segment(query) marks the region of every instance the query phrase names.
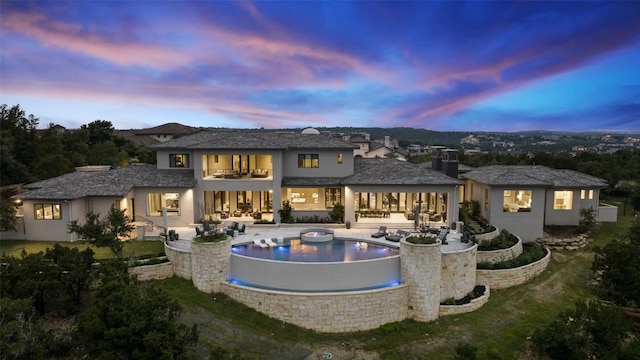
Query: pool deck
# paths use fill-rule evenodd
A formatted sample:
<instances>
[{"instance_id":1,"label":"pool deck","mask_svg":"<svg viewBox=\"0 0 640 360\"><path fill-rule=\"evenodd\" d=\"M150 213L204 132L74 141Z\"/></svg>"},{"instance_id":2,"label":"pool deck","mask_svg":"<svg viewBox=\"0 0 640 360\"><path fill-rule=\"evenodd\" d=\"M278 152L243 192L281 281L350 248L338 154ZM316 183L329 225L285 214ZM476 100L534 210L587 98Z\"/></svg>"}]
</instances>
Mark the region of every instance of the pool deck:
<instances>
[{"instance_id":1,"label":"pool deck","mask_svg":"<svg viewBox=\"0 0 640 360\"><path fill-rule=\"evenodd\" d=\"M245 235L237 235L232 239L232 244L251 242L255 239L261 239L270 238L274 240L280 237L285 238L299 237L301 231L308 229L322 229L322 224L309 224L309 226L302 226L298 225L294 226L282 225L260 226L247 226ZM390 241L383 238L372 238L371 235L377 231L377 228L353 228L351 229L327 227L334 232L334 236L337 238L359 239L374 243L379 243L395 247L399 247L399 243ZM186 250L190 249L190 242L196 235L194 227L180 227L178 228L170 228L180 235L180 239L169 243L172 247ZM466 249L473 245L472 243L463 243L459 240L462 234L451 232L446 237L447 244L442 246L442 252L447 253L454 252Z\"/></svg>"}]
</instances>

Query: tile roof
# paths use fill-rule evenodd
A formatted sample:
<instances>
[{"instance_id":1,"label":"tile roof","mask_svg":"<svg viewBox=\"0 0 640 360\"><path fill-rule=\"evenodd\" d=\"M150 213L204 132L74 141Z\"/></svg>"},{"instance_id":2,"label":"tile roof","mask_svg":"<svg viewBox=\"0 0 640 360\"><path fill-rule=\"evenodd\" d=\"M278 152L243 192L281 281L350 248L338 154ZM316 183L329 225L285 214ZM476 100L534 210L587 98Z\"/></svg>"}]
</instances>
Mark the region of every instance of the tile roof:
<instances>
[{"instance_id":1,"label":"tile roof","mask_svg":"<svg viewBox=\"0 0 640 360\"><path fill-rule=\"evenodd\" d=\"M602 188L607 187L606 180L571 170L565 169L555 169L540 165L495 165L478 168L460 175L464 178L472 180L488 185L515 186L540 186L561 188L562 187L593 187Z\"/></svg>"},{"instance_id":2,"label":"tile roof","mask_svg":"<svg viewBox=\"0 0 640 360\"><path fill-rule=\"evenodd\" d=\"M345 185L460 185L465 184L461 181L450 177L441 172L436 171L424 168L408 162L391 158L362 158L358 157L354 159L354 174L343 179L342 184Z\"/></svg>"},{"instance_id":3,"label":"tile roof","mask_svg":"<svg viewBox=\"0 0 640 360\"><path fill-rule=\"evenodd\" d=\"M133 165L131 166L102 171L89 172L83 171L78 171L49 179L25 185L25 188L30 190L25 193L13 196L17 199L75 199L88 196L123 196L134 187L157 187L192 188L196 183L192 170L177 170L157 169L155 165Z\"/></svg>"},{"instance_id":4,"label":"tile roof","mask_svg":"<svg viewBox=\"0 0 640 360\"><path fill-rule=\"evenodd\" d=\"M320 149L354 149L359 148L353 144L334 137L323 134L302 134L298 132L284 132L261 130L233 129L214 129L185 136L152 146L152 148L159 149L216 149L239 150L257 149L268 150L309 149L307 148Z\"/></svg>"}]
</instances>

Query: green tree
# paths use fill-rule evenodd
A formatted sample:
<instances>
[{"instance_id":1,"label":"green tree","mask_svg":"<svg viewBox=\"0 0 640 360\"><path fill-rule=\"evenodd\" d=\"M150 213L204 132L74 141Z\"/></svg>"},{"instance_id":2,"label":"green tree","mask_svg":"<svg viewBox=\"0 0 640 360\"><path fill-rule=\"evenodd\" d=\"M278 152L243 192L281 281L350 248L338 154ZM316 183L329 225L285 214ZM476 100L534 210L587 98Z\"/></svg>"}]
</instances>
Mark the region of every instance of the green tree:
<instances>
[{"instance_id":1,"label":"green tree","mask_svg":"<svg viewBox=\"0 0 640 360\"><path fill-rule=\"evenodd\" d=\"M100 247L108 247L117 257L122 258L123 243L129 236L134 227L131 223L130 219L125 215L125 211L116 208L112 206L107 214L106 218L101 219L99 213L95 213L91 211L86 214L86 219L84 224L80 224L78 219L73 221L68 225L68 233L75 233L81 238L92 243L94 245Z\"/></svg>"},{"instance_id":2,"label":"green tree","mask_svg":"<svg viewBox=\"0 0 640 360\"><path fill-rule=\"evenodd\" d=\"M0 152L2 155L0 158L0 185L4 185L29 182L35 179L30 173L28 165L36 161L38 155L34 150L36 143L35 133L39 120L32 115L27 116L24 110L18 105L13 106L10 108L4 103L0 108Z\"/></svg>"},{"instance_id":3,"label":"green tree","mask_svg":"<svg viewBox=\"0 0 640 360\"><path fill-rule=\"evenodd\" d=\"M104 284L99 290L94 305L78 319L78 337L83 340L89 354L101 359L178 359L187 347L196 343L198 338L197 326L188 327L178 321L181 310L179 303L160 290L133 283L124 283L120 281L111 281Z\"/></svg>"},{"instance_id":4,"label":"green tree","mask_svg":"<svg viewBox=\"0 0 640 360\"><path fill-rule=\"evenodd\" d=\"M604 305L598 302L578 302L574 310L570 310L559 314L557 318L544 328L538 329L533 333L532 340L538 349L553 359L573 359L577 360L590 359L617 359L626 352L624 348L631 337L633 326L622 310L614 306Z\"/></svg>"},{"instance_id":5,"label":"green tree","mask_svg":"<svg viewBox=\"0 0 640 360\"><path fill-rule=\"evenodd\" d=\"M281 223L293 223L293 219L291 214L292 210L292 208L289 202L290 201L283 201L282 204L282 208L278 210L279 216L280 214L280 219Z\"/></svg>"},{"instance_id":6,"label":"green tree","mask_svg":"<svg viewBox=\"0 0 640 360\"><path fill-rule=\"evenodd\" d=\"M592 267L596 274L600 279L600 284L598 291L601 298L611 301L619 305L635 307L640 306L640 272L637 271L640 267L640 237L639 233L640 229L640 218L636 218L632 224L625 239L621 240L615 240L601 248L596 248L594 260Z\"/></svg>"},{"instance_id":7,"label":"green tree","mask_svg":"<svg viewBox=\"0 0 640 360\"><path fill-rule=\"evenodd\" d=\"M49 358L47 351L44 345L49 342L49 335L45 330L41 320L38 319L29 299L22 299L14 300L4 297L0 299L0 356L4 359L40 359Z\"/></svg>"}]
</instances>

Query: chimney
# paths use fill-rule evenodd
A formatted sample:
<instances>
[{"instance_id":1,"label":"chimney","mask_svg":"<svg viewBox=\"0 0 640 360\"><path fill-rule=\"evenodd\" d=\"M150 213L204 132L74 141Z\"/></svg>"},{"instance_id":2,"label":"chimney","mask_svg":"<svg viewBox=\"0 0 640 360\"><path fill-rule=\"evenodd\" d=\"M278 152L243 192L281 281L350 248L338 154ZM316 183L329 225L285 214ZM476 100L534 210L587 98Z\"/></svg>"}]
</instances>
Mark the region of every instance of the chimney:
<instances>
[{"instance_id":1,"label":"chimney","mask_svg":"<svg viewBox=\"0 0 640 360\"><path fill-rule=\"evenodd\" d=\"M443 146L433 146L431 147L432 153L432 169L436 171L442 171L442 150L447 148Z\"/></svg>"},{"instance_id":2,"label":"chimney","mask_svg":"<svg viewBox=\"0 0 640 360\"><path fill-rule=\"evenodd\" d=\"M442 152L442 170L444 174L450 177L457 179L458 177L458 150L452 149L443 149Z\"/></svg>"}]
</instances>

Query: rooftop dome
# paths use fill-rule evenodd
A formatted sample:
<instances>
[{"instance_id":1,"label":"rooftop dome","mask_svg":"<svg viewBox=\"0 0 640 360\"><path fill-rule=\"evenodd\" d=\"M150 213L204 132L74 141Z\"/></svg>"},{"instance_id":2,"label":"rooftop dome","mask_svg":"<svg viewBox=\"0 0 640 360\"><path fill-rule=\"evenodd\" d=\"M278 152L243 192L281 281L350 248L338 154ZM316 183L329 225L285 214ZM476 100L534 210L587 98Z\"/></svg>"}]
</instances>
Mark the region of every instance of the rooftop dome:
<instances>
[{"instance_id":1,"label":"rooftop dome","mask_svg":"<svg viewBox=\"0 0 640 360\"><path fill-rule=\"evenodd\" d=\"M318 130L314 128L307 128L302 131L302 134L320 134L319 130Z\"/></svg>"}]
</instances>

